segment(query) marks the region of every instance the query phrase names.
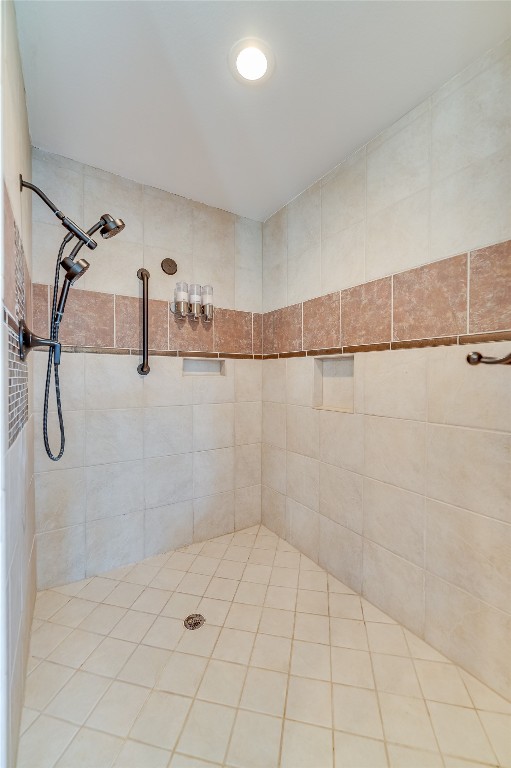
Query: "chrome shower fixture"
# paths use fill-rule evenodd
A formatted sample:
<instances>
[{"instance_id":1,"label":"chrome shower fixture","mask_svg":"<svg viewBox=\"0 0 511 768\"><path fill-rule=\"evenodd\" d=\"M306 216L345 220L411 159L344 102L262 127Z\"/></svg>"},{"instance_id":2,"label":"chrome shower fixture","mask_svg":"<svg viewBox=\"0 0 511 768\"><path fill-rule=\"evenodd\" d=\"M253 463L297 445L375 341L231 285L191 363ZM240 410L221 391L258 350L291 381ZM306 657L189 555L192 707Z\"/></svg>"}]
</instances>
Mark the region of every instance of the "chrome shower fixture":
<instances>
[{"instance_id":1,"label":"chrome shower fixture","mask_svg":"<svg viewBox=\"0 0 511 768\"><path fill-rule=\"evenodd\" d=\"M43 438L48 457L53 461L57 461L63 456L65 445L65 436L60 393L59 370L61 359L61 345L59 341L59 332L70 287L89 270L89 263L83 259L76 259L80 250L85 244L91 251L97 247L97 242L91 238L98 230L104 239L109 239L123 230L126 224L120 219L115 219L109 214L105 214L86 232L61 212L57 207L37 186L25 181L20 174L20 189L27 188L35 192L54 213L68 231L62 242L58 253L54 280L50 327L50 339L45 339L33 334L22 319L19 326L19 351L22 361L33 347L48 346L48 363L45 390L43 414ZM54 455L49 444L48 425L49 394L52 372L54 372L57 409L60 431L60 448L58 454ZM79 240L68 256L64 257L64 250L74 237ZM58 296L60 267L65 271L62 289Z\"/></svg>"}]
</instances>

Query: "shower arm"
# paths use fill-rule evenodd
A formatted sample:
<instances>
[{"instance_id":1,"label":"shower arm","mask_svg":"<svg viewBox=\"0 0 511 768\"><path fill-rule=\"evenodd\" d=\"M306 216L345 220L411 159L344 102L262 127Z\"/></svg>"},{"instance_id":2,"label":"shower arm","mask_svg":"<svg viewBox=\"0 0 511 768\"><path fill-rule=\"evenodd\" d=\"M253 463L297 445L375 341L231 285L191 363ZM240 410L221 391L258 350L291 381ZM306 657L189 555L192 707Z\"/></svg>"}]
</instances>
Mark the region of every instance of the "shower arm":
<instances>
[{"instance_id":1,"label":"shower arm","mask_svg":"<svg viewBox=\"0 0 511 768\"><path fill-rule=\"evenodd\" d=\"M47 196L44 192L35 185L24 180L20 173L20 192L25 187L35 192L52 211L57 217L65 228L69 231L71 238L75 236L84 244L93 251L97 246L97 242L90 238L88 233L84 232L79 226L70 219L61 211L57 207Z\"/></svg>"}]
</instances>

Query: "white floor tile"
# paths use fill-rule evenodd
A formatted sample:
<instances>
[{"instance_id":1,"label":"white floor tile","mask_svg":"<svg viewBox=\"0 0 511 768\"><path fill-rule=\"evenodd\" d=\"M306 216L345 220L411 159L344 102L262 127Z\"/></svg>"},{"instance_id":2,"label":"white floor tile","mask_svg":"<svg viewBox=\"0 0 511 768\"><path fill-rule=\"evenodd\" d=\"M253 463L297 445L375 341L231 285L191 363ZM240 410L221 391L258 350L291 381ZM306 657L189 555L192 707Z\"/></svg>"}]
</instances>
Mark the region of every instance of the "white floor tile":
<instances>
[{"instance_id":1,"label":"white floor tile","mask_svg":"<svg viewBox=\"0 0 511 768\"><path fill-rule=\"evenodd\" d=\"M179 740L177 750L191 756L222 763L226 752L231 731L234 721L236 710L219 705L195 700L190 712L184 730Z\"/></svg>"},{"instance_id":2,"label":"white floor tile","mask_svg":"<svg viewBox=\"0 0 511 768\"><path fill-rule=\"evenodd\" d=\"M214 703L223 704L234 707L238 706L247 670L245 666L212 659L209 662L198 691L197 698Z\"/></svg>"},{"instance_id":3,"label":"white floor tile","mask_svg":"<svg viewBox=\"0 0 511 768\"><path fill-rule=\"evenodd\" d=\"M457 666L263 526L255 526L202 543L197 543L104 574L38 594L33 625L17 768L282 768L468 768L511 767L511 704ZM182 621L191 613L202 613L206 623L196 631L186 630Z\"/></svg>"},{"instance_id":4,"label":"white floor tile","mask_svg":"<svg viewBox=\"0 0 511 768\"><path fill-rule=\"evenodd\" d=\"M284 729L281 762L282 768L332 768L333 762L332 730L286 720L284 724Z\"/></svg>"},{"instance_id":5,"label":"white floor tile","mask_svg":"<svg viewBox=\"0 0 511 768\"><path fill-rule=\"evenodd\" d=\"M130 733L131 738L163 749L172 750L187 716L191 703L191 699L164 692L155 691L150 694L137 719Z\"/></svg>"},{"instance_id":6,"label":"white floor tile","mask_svg":"<svg viewBox=\"0 0 511 768\"><path fill-rule=\"evenodd\" d=\"M237 716L227 756L226 765L238 768L278 768L280 745L282 723L281 719L251 712L240 711ZM253 738L256 733L258 738Z\"/></svg>"}]
</instances>

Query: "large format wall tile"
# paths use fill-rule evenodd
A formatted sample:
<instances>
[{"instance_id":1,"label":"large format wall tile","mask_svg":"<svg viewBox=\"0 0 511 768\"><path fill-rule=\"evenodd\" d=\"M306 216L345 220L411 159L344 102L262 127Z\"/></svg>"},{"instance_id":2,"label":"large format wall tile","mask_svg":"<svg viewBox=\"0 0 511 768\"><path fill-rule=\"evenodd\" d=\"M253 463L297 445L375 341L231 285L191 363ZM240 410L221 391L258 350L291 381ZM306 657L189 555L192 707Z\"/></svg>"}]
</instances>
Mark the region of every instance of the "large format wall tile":
<instances>
[{"instance_id":1,"label":"large format wall tile","mask_svg":"<svg viewBox=\"0 0 511 768\"><path fill-rule=\"evenodd\" d=\"M365 281L365 222L361 221L328 237L322 236L321 259L321 292L325 294L333 290L339 290L359 284Z\"/></svg>"},{"instance_id":2,"label":"large format wall tile","mask_svg":"<svg viewBox=\"0 0 511 768\"><path fill-rule=\"evenodd\" d=\"M364 417L360 415L340 413L332 411L320 411L320 455L321 461L346 469L357 472L363 472L364 462Z\"/></svg>"},{"instance_id":3,"label":"large format wall tile","mask_svg":"<svg viewBox=\"0 0 511 768\"><path fill-rule=\"evenodd\" d=\"M285 306L288 302L287 297L287 208L283 208L267 220L263 226L263 313Z\"/></svg>"},{"instance_id":4,"label":"large format wall tile","mask_svg":"<svg viewBox=\"0 0 511 768\"><path fill-rule=\"evenodd\" d=\"M304 302L303 307L303 348L308 350L330 348L340 346L340 294L337 292Z\"/></svg>"},{"instance_id":5,"label":"large format wall tile","mask_svg":"<svg viewBox=\"0 0 511 768\"><path fill-rule=\"evenodd\" d=\"M194 512L194 525L193 529L194 541L202 541L234 531L234 491L228 492L209 496L205 498L197 499L193 502Z\"/></svg>"},{"instance_id":6,"label":"large format wall tile","mask_svg":"<svg viewBox=\"0 0 511 768\"><path fill-rule=\"evenodd\" d=\"M263 277L262 262L262 223L237 216L235 222L235 309L253 312L262 312L262 281Z\"/></svg>"},{"instance_id":7,"label":"large format wall tile","mask_svg":"<svg viewBox=\"0 0 511 768\"><path fill-rule=\"evenodd\" d=\"M287 496L315 511L319 511L319 461L287 451Z\"/></svg>"},{"instance_id":8,"label":"large format wall tile","mask_svg":"<svg viewBox=\"0 0 511 768\"><path fill-rule=\"evenodd\" d=\"M318 563L353 590L360 592L362 587L362 560L363 540L361 536L349 529L319 514L320 522Z\"/></svg>"},{"instance_id":9,"label":"large format wall tile","mask_svg":"<svg viewBox=\"0 0 511 768\"><path fill-rule=\"evenodd\" d=\"M85 466L138 459L143 457L143 409L135 409L106 410L87 411L85 435Z\"/></svg>"},{"instance_id":10,"label":"large format wall tile","mask_svg":"<svg viewBox=\"0 0 511 768\"><path fill-rule=\"evenodd\" d=\"M363 360L363 394L364 402L363 411L368 414L421 421L426 420L427 410L427 382L426 367L427 353L420 348L410 350L397 350L389 354L378 352L371 352L364 355Z\"/></svg>"},{"instance_id":11,"label":"large format wall tile","mask_svg":"<svg viewBox=\"0 0 511 768\"><path fill-rule=\"evenodd\" d=\"M35 492L37 500L36 513L36 529L38 533L85 523L86 498L85 493L85 475L83 467L64 469L54 473L45 472L35 475Z\"/></svg>"},{"instance_id":12,"label":"large format wall tile","mask_svg":"<svg viewBox=\"0 0 511 768\"><path fill-rule=\"evenodd\" d=\"M296 453L302 454L311 458L319 459L319 411L316 409L288 405L286 412L286 441L287 449Z\"/></svg>"},{"instance_id":13,"label":"large format wall tile","mask_svg":"<svg viewBox=\"0 0 511 768\"><path fill-rule=\"evenodd\" d=\"M423 493L425 486L426 462L426 424L418 422L366 416L365 421L365 472L370 477L418 493Z\"/></svg>"},{"instance_id":14,"label":"large format wall tile","mask_svg":"<svg viewBox=\"0 0 511 768\"><path fill-rule=\"evenodd\" d=\"M422 635L424 628L424 570L397 556L382 547L365 540L364 545L363 570L363 585L362 590L365 597L386 613L394 617L417 634Z\"/></svg>"},{"instance_id":15,"label":"large format wall tile","mask_svg":"<svg viewBox=\"0 0 511 768\"><path fill-rule=\"evenodd\" d=\"M191 544L193 540L193 503L190 499L184 502L146 509L144 515L144 557L148 557L177 548Z\"/></svg>"},{"instance_id":16,"label":"large format wall tile","mask_svg":"<svg viewBox=\"0 0 511 768\"><path fill-rule=\"evenodd\" d=\"M321 180L321 236L327 238L363 220L365 216L366 194L366 152L364 147L340 164Z\"/></svg>"},{"instance_id":17,"label":"large format wall tile","mask_svg":"<svg viewBox=\"0 0 511 768\"><path fill-rule=\"evenodd\" d=\"M509 502L511 491L511 474L509 470L511 450L511 434L457 428L446 426L428 425L428 446L427 495L435 499L483 514L502 521L511 522L511 510Z\"/></svg>"},{"instance_id":18,"label":"large format wall tile","mask_svg":"<svg viewBox=\"0 0 511 768\"><path fill-rule=\"evenodd\" d=\"M358 533L362 533L363 527L363 505L362 501L363 491L363 480L361 475L321 462L320 467L320 486L319 509L320 513L331 520Z\"/></svg>"},{"instance_id":19,"label":"large format wall tile","mask_svg":"<svg viewBox=\"0 0 511 768\"><path fill-rule=\"evenodd\" d=\"M193 498L193 461L192 454L182 454L178 455L145 459L144 464L144 483L145 503L147 507L156 507Z\"/></svg>"},{"instance_id":20,"label":"large format wall tile","mask_svg":"<svg viewBox=\"0 0 511 768\"><path fill-rule=\"evenodd\" d=\"M393 304L393 316L394 340L432 338L440 336L456 335L465 333L467 326L467 258L465 254L421 267L402 274L394 275Z\"/></svg>"},{"instance_id":21,"label":"large format wall tile","mask_svg":"<svg viewBox=\"0 0 511 768\"><path fill-rule=\"evenodd\" d=\"M401 488L376 481L369 478L364 478L363 493L364 536L374 543L379 544L394 553L420 567L424 567L425 542L424 538L425 522L425 498L421 495L407 491Z\"/></svg>"},{"instance_id":22,"label":"large format wall tile","mask_svg":"<svg viewBox=\"0 0 511 768\"><path fill-rule=\"evenodd\" d=\"M427 529L426 566L427 570L501 610L510 612L511 580L511 526L496 520L461 509L427 499L426 513L427 519Z\"/></svg>"},{"instance_id":23,"label":"large format wall tile","mask_svg":"<svg viewBox=\"0 0 511 768\"><path fill-rule=\"evenodd\" d=\"M86 566L86 546L85 525L83 524L38 534L36 539L37 551L37 584L39 589L44 589L50 586L56 586L85 578Z\"/></svg>"},{"instance_id":24,"label":"large format wall tile","mask_svg":"<svg viewBox=\"0 0 511 768\"><path fill-rule=\"evenodd\" d=\"M368 283L341 291L341 337L343 345L356 345L389 342L391 338L391 303L392 285L390 277Z\"/></svg>"},{"instance_id":25,"label":"large format wall tile","mask_svg":"<svg viewBox=\"0 0 511 768\"><path fill-rule=\"evenodd\" d=\"M139 460L122 462L115 464L108 464L85 468L87 509L87 521L105 518L140 510L144 507L144 487L143 462Z\"/></svg>"},{"instance_id":26,"label":"large format wall tile","mask_svg":"<svg viewBox=\"0 0 511 768\"><path fill-rule=\"evenodd\" d=\"M511 303L509 299L511 292L511 239L506 242L475 251L470 254L470 312L469 331L472 333L511 328Z\"/></svg>"},{"instance_id":27,"label":"large format wall tile","mask_svg":"<svg viewBox=\"0 0 511 768\"><path fill-rule=\"evenodd\" d=\"M426 604L425 639L449 658L454 658L467 670L504 696L508 696L511 684L511 667L509 663L509 638L511 631L511 616L488 605L466 592L428 573L426 577Z\"/></svg>"},{"instance_id":28,"label":"large format wall tile","mask_svg":"<svg viewBox=\"0 0 511 768\"><path fill-rule=\"evenodd\" d=\"M288 539L290 543L313 560L317 562L319 553L319 537L320 515L289 497L288 496L286 506L286 514L288 522Z\"/></svg>"},{"instance_id":29,"label":"large format wall tile","mask_svg":"<svg viewBox=\"0 0 511 768\"><path fill-rule=\"evenodd\" d=\"M143 532L144 528L143 511L140 511L94 521L87 524L86 561L86 576L90 576L130 563L134 563L143 558L144 554L144 543Z\"/></svg>"},{"instance_id":30,"label":"large format wall tile","mask_svg":"<svg viewBox=\"0 0 511 768\"><path fill-rule=\"evenodd\" d=\"M249 312L243 312L234 310L216 309L214 319L214 349L228 352L237 353L252 354L252 314Z\"/></svg>"},{"instance_id":31,"label":"large format wall tile","mask_svg":"<svg viewBox=\"0 0 511 768\"><path fill-rule=\"evenodd\" d=\"M428 421L437 423L511 432L511 409L505 406L509 392L509 370L506 366L468 365L466 360L467 348L452 346L428 350L427 356L428 376ZM478 351L485 356L502 358L509 352L509 342L469 346L470 351Z\"/></svg>"}]
</instances>

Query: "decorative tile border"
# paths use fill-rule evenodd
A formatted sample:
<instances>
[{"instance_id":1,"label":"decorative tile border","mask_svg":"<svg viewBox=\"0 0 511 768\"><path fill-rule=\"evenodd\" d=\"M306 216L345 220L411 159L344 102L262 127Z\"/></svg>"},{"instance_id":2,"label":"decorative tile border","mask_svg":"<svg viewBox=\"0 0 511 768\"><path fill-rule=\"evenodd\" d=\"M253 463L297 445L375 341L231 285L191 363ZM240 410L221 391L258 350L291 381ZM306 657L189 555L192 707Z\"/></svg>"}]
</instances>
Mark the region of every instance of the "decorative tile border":
<instances>
[{"instance_id":1,"label":"decorative tile border","mask_svg":"<svg viewBox=\"0 0 511 768\"><path fill-rule=\"evenodd\" d=\"M272 359L278 357L311 356L470 343L505 339L511 332L511 240L473 251L262 314L218 308L211 323L189 319L177 320L167 301L149 300L149 311L151 354L212 356ZM126 350L138 355L141 329L141 300L133 297L76 290L70 293L69 306L61 331L63 344L77 351ZM47 334L51 290L49 286L34 285L34 331Z\"/></svg>"}]
</instances>

